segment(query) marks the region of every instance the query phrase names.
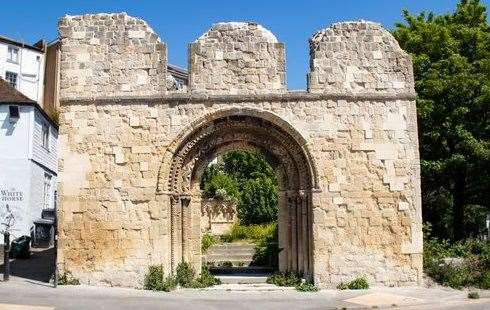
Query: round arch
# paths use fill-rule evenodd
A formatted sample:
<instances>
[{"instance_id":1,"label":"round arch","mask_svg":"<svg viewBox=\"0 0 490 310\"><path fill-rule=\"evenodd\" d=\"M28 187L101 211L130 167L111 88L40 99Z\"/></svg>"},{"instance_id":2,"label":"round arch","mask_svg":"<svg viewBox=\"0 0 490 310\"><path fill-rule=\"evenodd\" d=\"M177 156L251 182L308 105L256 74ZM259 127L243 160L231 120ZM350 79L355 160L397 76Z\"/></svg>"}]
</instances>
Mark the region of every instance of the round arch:
<instances>
[{"instance_id":1,"label":"round arch","mask_svg":"<svg viewBox=\"0 0 490 310\"><path fill-rule=\"evenodd\" d=\"M216 155L235 149L251 149L261 152L275 164L280 187L278 224L280 253L279 258L279 269L301 272L307 276L312 274L311 232L312 212L312 191L318 186L316 168L306 145L306 140L290 124L271 112L246 108L231 108L208 114L192 123L172 142L163 160L156 193L168 195L170 204L170 223L171 267L173 271L180 261L187 261L199 269L201 264L200 241L200 221L201 199L198 185L203 170Z\"/></svg>"}]
</instances>

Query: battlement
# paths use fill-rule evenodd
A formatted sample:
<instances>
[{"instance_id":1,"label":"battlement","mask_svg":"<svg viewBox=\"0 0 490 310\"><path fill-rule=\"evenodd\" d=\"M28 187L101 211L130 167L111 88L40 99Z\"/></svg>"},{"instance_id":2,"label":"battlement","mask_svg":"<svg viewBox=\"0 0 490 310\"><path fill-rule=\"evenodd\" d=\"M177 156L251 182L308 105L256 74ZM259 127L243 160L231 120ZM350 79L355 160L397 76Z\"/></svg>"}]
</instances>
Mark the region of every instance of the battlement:
<instances>
[{"instance_id":1,"label":"battlement","mask_svg":"<svg viewBox=\"0 0 490 310\"><path fill-rule=\"evenodd\" d=\"M167 79L167 47L145 21L123 13L113 14L92 14L77 16L64 16L59 23L59 34L61 42L61 78L60 95L62 99L114 97L163 96L172 91ZM307 75L308 87L307 91L312 93L335 94L344 93L357 95L365 93L393 94L414 92L412 65L410 58L400 47L392 35L378 24L364 21L338 23L317 32L310 38L310 71ZM189 93L228 95L274 94L287 92L284 44L278 41L272 32L260 25L249 22L215 23L209 30L189 45Z\"/></svg>"}]
</instances>

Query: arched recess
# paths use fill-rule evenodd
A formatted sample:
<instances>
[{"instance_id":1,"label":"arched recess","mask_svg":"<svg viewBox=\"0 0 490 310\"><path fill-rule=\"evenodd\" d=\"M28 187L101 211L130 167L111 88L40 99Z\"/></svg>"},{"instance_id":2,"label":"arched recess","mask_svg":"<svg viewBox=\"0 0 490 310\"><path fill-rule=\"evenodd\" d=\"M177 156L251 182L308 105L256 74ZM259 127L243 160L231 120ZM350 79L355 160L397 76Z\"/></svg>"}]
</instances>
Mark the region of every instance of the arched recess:
<instances>
[{"instance_id":1,"label":"arched recess","mask_svg":"<svg viewBox=\"0 0 490 310\"><path fill-rule=\"evenodd\" d=\"M306 146L306 140L288 123L273 113L261 110L242 108L232 108L211 113L193 123L172 143L164 157L160 171L157 194L168 195L170 206L170 223L171 269L174 270L180 261L190 262L198 271L201 265L200 227L201 207L201 196L199 186L202 172L213 158L228 151L238 149L252 149L262 153L275 169L278 177L280 187L278 224L280 253L279 258L279 268L284 271L289 270L301 272L306 276L311 276L313 271L312 258L312 195L317 187L317 175L315 166Z\"/></svg>"}]
</instances>

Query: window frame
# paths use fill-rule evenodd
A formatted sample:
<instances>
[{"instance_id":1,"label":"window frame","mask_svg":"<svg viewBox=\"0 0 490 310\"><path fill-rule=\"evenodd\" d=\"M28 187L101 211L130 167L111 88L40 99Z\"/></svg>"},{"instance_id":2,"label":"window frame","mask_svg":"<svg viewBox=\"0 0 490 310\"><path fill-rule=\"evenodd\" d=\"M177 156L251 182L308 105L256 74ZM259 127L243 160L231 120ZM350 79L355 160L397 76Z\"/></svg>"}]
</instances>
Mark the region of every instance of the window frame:
<instances>
[{"instance_id":1,"label":"window frame","mask_svg":"<svg viewBox=\"0 0 490 310\"><path fill-rule=\"evenodd\" d=\"M43 189L43 209L50 209L50 202L51 194L50 192L52 184L52 176L50 173L46 172L44 172Z\"/></svg>"},{"instance_id":2,"label":"window frame","mask_svg":"<svg viewBox=\"0 0 490 310\"><path fill-rule=\"evenodd\" d=\"M19 64L19 60L20 48L12 45L8 45L7 54L7 62L13 63L15 64ZM16 58L15 60L10 57L13 55L15 54L10 51L14 51L15 49L16 53Z\"/></svg>"},{"instance_id":3,"label":"window frame","mask_svg":"<svg viewBox=\"0 0 490 310\"><path fill-rule=\"evenodd\" d=\"M50 127L48 123L46 122L42 122L41 135L41 146L49 152L49 148L50 144L49 141L50 131Z\"/></svg>"},{"instance_id":4,"label":"window frame","mask_svg":"<svg viewBox=\"0 0 490 310\"><path fill-rule=\"evenodd\" d=\"M10 71L5 71L5 81L10 85L16 89L18 88L18 73ZM15 76L15 82L16 83L12 84L11 79L7 76L10 75Z\"/></svg>"}]
</instances>

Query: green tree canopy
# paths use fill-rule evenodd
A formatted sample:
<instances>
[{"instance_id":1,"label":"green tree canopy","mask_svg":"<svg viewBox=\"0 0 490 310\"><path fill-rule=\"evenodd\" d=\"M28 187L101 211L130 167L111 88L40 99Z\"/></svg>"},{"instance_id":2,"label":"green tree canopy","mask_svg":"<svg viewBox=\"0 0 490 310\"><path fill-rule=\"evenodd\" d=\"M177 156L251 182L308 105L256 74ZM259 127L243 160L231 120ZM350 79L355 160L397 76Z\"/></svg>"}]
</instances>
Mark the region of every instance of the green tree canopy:
<instances>
[{"instance_id":1,"label":"green tree canopy","mask_svg":"<svg viewBox=\"0 0 490 310\"><path fill-rule=\"evenodd\" d=\"M261 154L253 152L236 150L227 153L223 155L218 164L212 164L207 167L203 175L201 186L205 197L213 197L219 199L223 199L235 202L237 205L239 219L244 224L260 224L274 221L277 217L277 204L278 198L276 177L273 169Z\"/></svg>"},{"instance_id":2,"label":"green tree canopy","mask_svg":"<svg viewBox=\"0 0 490 310\"><path fill-rule=\"evenodd\" d=\"M410 53L413 59L419 125L424 215L424 220L432 224L432 231L438 237L458 240L481 232L485 212L490 208L489 197L490 128L488 118L490 98L490 30L485 6L478 0L461 0L454 13L439 15L424 13L415 16L404 10L405 23L396 24L394 35L403 49Z\"/></svg>"}]
</instances>

